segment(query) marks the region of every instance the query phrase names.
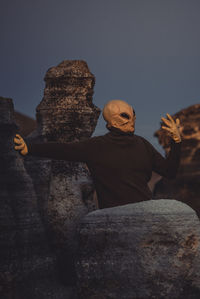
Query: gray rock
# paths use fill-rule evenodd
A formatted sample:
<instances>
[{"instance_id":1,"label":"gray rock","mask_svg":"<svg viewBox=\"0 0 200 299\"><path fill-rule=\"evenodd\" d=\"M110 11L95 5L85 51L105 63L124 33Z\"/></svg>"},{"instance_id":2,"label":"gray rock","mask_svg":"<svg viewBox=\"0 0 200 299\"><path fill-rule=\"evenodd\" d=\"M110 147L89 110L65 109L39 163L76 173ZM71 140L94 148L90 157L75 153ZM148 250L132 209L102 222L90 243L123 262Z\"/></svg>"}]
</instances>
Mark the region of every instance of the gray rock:
<instances>
[{"instance_id":1,"label":"gray rock","mask_svg":"<svg viewBox=\"0 0 200 299\"><path fill-rule=\"evenodd\" d=\"M46 84L44 92L44 96L41 102L36 109L37 113L36 115L38 123L38 131L40 139L47 141L54 141L69 142L89 138L95 129L98 118L101 110L92 103L93 90L95 82L95 77L90 71L85 61L77 60L65 60L57 66L49 69L46 74L44 79Z\"/></svg>"},{"instance_id":2,"label":"gray rock","mask_svg":"<svg viewBox=\"0 0 200 299\"><path fill-rule=\"evenodd\" d=\"M38 210L37 199L32 181L25 168L23 158L14 149L13 139L18 130L14 120L14 110L12 100L5 98L0 98L0 192L0 225L1 229L0 246L0 298L8 299L13 298L21 299L28 298L41 298L41 296L36 296L37 291L39 284L44 284L49 285L52 276L55 272L54 265L54 259L47 244L47 240L44 228L42 224ZM42 298L48 298L44 296Z\"/></svg>"},{"instance_id":3,"label":"gray rock","mask_svg":"<svg viewBox=\"0 0 200 299\"><path fill-rule=\"evenodd\" d=\"M180 202L173 200L151 200L149 201L117 207L94 211L86 216L81 222L79 239L79 256L77 262L77 267L79 298L89 299L99 298L125 298L199 298L200 294L200 224L197 216L193 210L188 206Z\"/></svg>"},{"instance_id":4,"label":"gray rock","mask_svg":"<svg viewBox=\"0 0 200 299\"><path fill-rule=\"evenodd\" d=\"M25 165L28 172L33 180L40 207L40 212L49 238L49 242L58 260L58 270L61 279L64 284L75 284L74 261L74 257L77 247L76 229L82 217L90 211L96 208L93 198L94 189L90 174L85 164L76 162L72 162L60 161L27 157ZM68 142L82 140L90 137L94 130L101 110L92 103L93 88L95 83L95 78L84 61L74 60L67 60L54 67L50 68L45 75L45 84L44 96L41 102L37 107L36 112L38 127L29 137L33 142L53 142Z\"/></svg>"}]
</instances>

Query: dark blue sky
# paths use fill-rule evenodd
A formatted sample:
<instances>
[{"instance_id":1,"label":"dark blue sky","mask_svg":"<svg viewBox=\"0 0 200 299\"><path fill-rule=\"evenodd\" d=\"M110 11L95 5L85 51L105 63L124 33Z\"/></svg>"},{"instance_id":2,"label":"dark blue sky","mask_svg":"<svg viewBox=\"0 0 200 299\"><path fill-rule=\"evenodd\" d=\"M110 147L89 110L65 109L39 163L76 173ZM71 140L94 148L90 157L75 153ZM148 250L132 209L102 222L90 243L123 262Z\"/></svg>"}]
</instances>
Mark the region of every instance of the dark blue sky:
<instances>
[{"instance_id":1,"label":"dark blue sky","mask_svg":"<svg viewBox=\"0 0 200 299\"><path fill-rule=\"evenodd\" d=\"M200 0L81 0L1 0L0 5L0 70L0 96L13 98L15 109L31 116L35 117L35 108L42 99L44 86L43 79L47 69L58 64L65 59L81 59L85 60L96 79L94 98L94 103L101 108L110 99L123 99L133 106L136 112L136 133L145 137L156 146L156 140L152 135L159 127L160 117L168 113L173 114L181 109L200 102ZM96 134L102 134L106 132L105 125L101 118L96 130Z\"/></svg>"}]
</instances>

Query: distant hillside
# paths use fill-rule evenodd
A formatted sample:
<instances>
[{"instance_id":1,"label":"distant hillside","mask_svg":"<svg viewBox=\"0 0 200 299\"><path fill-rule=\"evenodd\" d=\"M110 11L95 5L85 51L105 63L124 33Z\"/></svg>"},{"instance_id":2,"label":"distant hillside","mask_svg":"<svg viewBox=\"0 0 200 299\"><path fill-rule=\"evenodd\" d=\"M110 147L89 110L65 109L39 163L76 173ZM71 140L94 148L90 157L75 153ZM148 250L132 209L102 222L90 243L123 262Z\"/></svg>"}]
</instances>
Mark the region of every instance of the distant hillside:
<instances>
[{"instance_id":1,"label":"distant hillside","mask_svg":"<svg viewBox=\"0 0 200 299\"><path fill-rule=\"evenodd\" d=\"M36 120L35 120L32 118L19 112L16 112L15 110L14 115L15 121L19 127L19 133L25 136L29 135L32 131L36 129L37 124Z\"/></svg>"}]
</instances>

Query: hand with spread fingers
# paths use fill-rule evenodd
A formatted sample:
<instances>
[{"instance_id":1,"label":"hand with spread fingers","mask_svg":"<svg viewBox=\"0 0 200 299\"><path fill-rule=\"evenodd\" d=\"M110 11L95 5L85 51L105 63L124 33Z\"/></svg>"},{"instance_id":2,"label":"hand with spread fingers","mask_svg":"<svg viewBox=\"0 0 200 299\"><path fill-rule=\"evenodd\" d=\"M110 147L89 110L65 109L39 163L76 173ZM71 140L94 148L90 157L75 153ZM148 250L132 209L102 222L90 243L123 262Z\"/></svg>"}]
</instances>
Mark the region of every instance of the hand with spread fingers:
<instances>
[{"instance_id":1,"label":"hand with spread fingers","mask_svg":"<svg viewBox=\"0 0 200 299\"><path fill-rule=\"evenodd\" d=\"M167 126L162 126L162 129L166 130L171 136L173 140L177 143L180 143L181 141L180 125L180 121L177 117L176 121L168 114L166 114L168 118L169 119L167 119L163 117L161 119L164 123Z\"/></svg>"},{"instance_id":2,"label":"hand with spread fingers","mask_svg":"<svg viewBox=\"0 0 200 299\"><path fill-rule=\"evenodd\" d=\"M24 155L24 156L28 154L28 148L23 138L18 134L17 133L14 139L15 146L14 149L21 152L19 153L23 155Z\"/></svg>"}]
</instances>

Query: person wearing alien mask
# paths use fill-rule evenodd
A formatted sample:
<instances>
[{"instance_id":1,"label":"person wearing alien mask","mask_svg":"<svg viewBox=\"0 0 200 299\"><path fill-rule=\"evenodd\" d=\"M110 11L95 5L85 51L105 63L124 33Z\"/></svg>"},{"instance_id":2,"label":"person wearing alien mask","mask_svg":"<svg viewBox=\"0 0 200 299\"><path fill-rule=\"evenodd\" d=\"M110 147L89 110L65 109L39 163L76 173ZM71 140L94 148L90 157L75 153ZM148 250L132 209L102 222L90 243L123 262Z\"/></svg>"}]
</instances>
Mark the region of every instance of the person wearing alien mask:
<instances>
[{"instance_id":1,"label":"person wearing alien mask","mask_svg":"<svg viewBox=\"0 0 200 299\"><path fill-rule=\"evenodd\" d=\"M108 133L103 136L93 137L85 141L70 143L50 143L38 144L30 143L27 145L20 135L16 135L14 140L15 144L15 149L19 151L22 155L26 154L60 160L85 162L89 168L96 190L98 200L99 208L105 208L143 201L151 199L152 195L150 190L147 184L151 177L153 171L164 177L171 179L175 178L179 164L180 156L181 137L179 128L180 124L179 119L174 120L168 113L166 118L161 118L164 124L162 128L170 134L171 138L171 149L166 159L145 139L135 134L135 121L136 119L135 112L129 104L120 100L112 100L107 103L103 110L103 116L107 124Z\"/></svg>"}]
</instances>

